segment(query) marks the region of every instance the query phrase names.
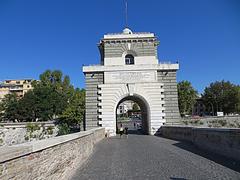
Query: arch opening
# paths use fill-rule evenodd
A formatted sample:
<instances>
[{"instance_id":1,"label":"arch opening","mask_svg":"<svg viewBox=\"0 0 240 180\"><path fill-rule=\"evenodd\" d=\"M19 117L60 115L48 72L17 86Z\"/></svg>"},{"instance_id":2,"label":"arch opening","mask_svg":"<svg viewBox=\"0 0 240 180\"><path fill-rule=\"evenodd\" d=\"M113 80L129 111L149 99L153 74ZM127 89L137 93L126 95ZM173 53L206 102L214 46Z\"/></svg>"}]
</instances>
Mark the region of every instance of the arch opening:
<instances>
[{"instance_id":1,"label":"arch opening","mask_svg":"<svg viewBox=\"0 0 240 180\"><path fill-rule=\"evenodd\" d=\"M120 100L116 108L116 131L118 134L118 131L122 123L123 128L127 127L128 129L130 134L149 134L149 126L150 128L149 119L149 108L148 104L145 100L140 97L136 96L127 96Z\"/></svg>"}]
</instances>

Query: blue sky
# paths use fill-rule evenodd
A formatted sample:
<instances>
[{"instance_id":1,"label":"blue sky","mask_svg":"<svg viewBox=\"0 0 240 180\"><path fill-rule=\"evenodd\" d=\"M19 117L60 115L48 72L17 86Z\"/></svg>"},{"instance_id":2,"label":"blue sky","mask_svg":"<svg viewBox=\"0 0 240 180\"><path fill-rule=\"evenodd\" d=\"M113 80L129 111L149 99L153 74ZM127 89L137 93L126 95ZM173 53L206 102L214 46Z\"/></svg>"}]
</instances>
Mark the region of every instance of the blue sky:
<instances>
[{"instance_id":1,"label":"blue sky","mask_svg":"<svg viewBox=\"0 0 240 180\"><path fill-rule=\"evenodd\" d=\"M124 27L124 0L89 0L85 1L75 0L0 0L0 80L9 79L32 78L38 79L40 73L48 69L60 69L65 74L69 75L75 87L84 87L84 77L81 69L83 64L98 64L100 60L97 44L104 34L115 32L121 32ZM180 69L178 72L178 81L183 80L189 80L198 91L202 92L204 88L211 82L218 80L228 80L236 84L240 84L240 0L128 0L129 14L129 26L133 31L142 32L154 32L158 37L160 41L160 45L158 49L159 61L165 61L180 62Z\"/></svg>"}]
</instances>

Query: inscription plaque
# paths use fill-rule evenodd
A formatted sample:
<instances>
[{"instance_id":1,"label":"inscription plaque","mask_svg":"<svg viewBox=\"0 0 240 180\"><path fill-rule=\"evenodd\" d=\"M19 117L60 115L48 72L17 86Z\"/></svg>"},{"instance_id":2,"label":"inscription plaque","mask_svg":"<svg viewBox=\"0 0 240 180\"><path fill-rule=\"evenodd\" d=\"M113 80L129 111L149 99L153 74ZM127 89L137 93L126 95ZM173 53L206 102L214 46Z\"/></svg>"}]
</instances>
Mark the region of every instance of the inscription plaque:
<instances>
[{"instance_id":1,"label":"inscription plaque","mask_svg":"<svg viewBox=\"0 0 240 180\"><path fill-rule=\"evenodd\" d=\"M155 71L122 71L120 72L106 72L105 75L105 82L108 83L129 83L146 82L155 82L156 80L156 76Z\"/></svg>"}]
</instances>

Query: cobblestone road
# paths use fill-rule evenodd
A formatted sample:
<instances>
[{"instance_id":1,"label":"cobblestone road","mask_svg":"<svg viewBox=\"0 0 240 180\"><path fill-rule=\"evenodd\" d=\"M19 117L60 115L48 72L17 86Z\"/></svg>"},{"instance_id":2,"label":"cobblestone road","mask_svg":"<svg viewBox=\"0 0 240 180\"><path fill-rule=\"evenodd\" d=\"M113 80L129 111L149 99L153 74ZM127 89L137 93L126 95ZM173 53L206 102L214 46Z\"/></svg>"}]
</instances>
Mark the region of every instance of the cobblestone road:
<instances>
[{"instance_id":1,"label":"cobblestone road","mask_svg":"<svg viewBox=\"0 0 240 180\"><path fill-rule=\"evenodd\" d=\"M154 136L138 135L129 135L128 139L116 137L105 139L98 144L93 154L86 164L77 170L76 174L74 175L73 180L126 180L156 180L160 180L169 179L174 180L197 179L207 180L208 179L225 179L240 180L240 169L239 162L235 162L231 160L211 154L206 154L189 144Z\"/></svg>"}]
</instances>

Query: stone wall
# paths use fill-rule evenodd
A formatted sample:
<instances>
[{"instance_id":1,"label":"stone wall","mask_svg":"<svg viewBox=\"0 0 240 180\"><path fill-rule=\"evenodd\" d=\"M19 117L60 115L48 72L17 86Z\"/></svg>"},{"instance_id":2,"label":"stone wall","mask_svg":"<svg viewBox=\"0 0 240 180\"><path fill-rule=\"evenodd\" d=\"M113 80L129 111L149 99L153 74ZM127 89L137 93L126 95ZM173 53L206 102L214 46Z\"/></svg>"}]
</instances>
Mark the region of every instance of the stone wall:
<instances>
[{"instance_id":1,"label":"stone wall","mask_svg":"<svg viewBox=\"0 0 240 180\"><path fill-rule=\"evenodd\" d=\"M131 50L135 52L136 54L136 56L156 56L157 58L157 47L155 44L155 40L151 41L153 42L131 42ZM105 43L104 50L104 56L105 58L122 57L123 53L128 50L129 50L128 46L129 42L122 43L118 43L114 42L115 43Z\"/></svg>"},{"instance_id":2,"label":"stone wall","mask_svg":"<svg viewBox=\"0 0 240 180\"><path fill-rule=\"evenodd\" d=\"M203 117L181 118L181 124L187 125L190 126L207 127L219 127L236 128L240 128L240 116L224 116L220 117L216 116L211 116L207 117Z\"/></svg>"},{"instance_id":3,"label":"stone wall","mask_svg":"<svg viewBox=\"0 0 240 180\"><path fill-rule=\"evenodd\" d=\"M5 147L0 148L0 180L15 179L52 179L50 180L59 179L69 179L74 172L90 155L93 152L94 144L104 138L105 132L105 128L98 128L87 131L66 135L43 140Z\"/></svg>"},{"instance_id":4,"label":"stone wall","mask_svg":"<svg viewBox=\"0 0 240 180\"><path fill-rule=\"evenodd\" d=\"M103 84L103 73L87 73L85 74L86 90L86 118L85 116L86 123L85 125L87 131L89 129L98 127L98 90L98 86L99 84Z\"/></svg>"},{"instance_id":5,"label":"stone wall","mask_svg":"<svg viewBox=\"0 0 240 180\"><path fill-rule=\"evenodd\" d=\"M179 112L178 103L177 81L176 80L176 70L172 70L172 71L167 70L165 71L157 71L158 81L164 84L164 89L165 113L166 124L179 123L180 116Z\"/></svg>"},{"instance_id":6,"label":"stone wall","mask_svg":"<svg viewBox=\"0 0 240 180\"><path fill-rule=\"evenodd\" d=\"M222 128L196 128L192 127L174 126L162 126L161 129L161 135L164 137L178 140L183 141L187 141L192 143L198 147L198 148L228 157L238 160L240 160L240 129Z\"/></svg>"},{"instance_id":7,"label":"stone wall","mask_svg":"<svg viewBox=\"0 0 240 180\"><path fill-rule=\"evenodd\" d=\"M31 141L49 138L54 137L58 134L58 129L52 121L50 122L35 122L29 123L29 122L9 123L0 123L0 146L7 146L17 144L19 144Z\"/></svg>"}]
</instances>

